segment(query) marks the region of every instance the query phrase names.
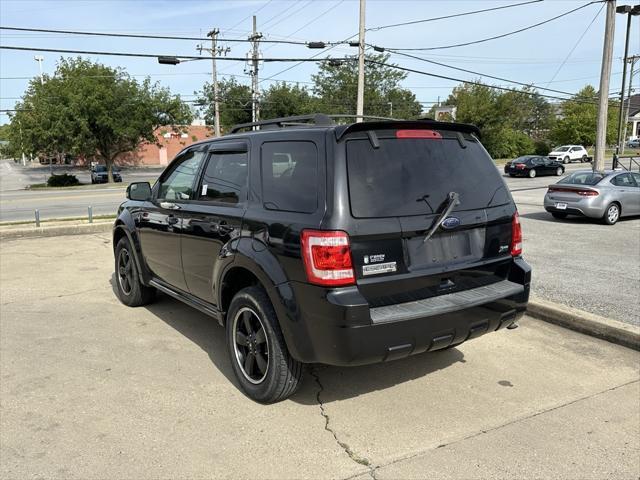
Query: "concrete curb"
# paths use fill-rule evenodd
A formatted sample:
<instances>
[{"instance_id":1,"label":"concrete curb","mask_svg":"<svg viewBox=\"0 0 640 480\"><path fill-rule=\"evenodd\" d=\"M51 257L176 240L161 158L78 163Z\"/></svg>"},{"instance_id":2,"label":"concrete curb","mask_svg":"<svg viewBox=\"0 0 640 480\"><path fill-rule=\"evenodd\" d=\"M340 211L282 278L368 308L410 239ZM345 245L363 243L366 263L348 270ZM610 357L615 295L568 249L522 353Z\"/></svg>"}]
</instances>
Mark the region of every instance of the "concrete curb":
<instances>
[{"instance_id":1,"label":"concrete curb","mask_svg":"<svg viewBox=\"0 0 640 480\"><path fill-rule=\"evenodd\" d=\"M12 229L0 230L0 241L38 237L48 237L70 235L88 234L110 232L113 226L113 220L105 222L100 222L80 224L61 225L34 227L25 227Z\"/></svg>"},{"instance_id":2,"label":"concrete curb","mask_svg":"<svg viewBox=\"0 0 640 480\"><path fill-rule=\"evenodd\" d=\"M527 314L532 317L595 337L636 350L640 350L640 327L609 319L587 312L533 297L528 303Z\"/></svg>"}]
</instances>

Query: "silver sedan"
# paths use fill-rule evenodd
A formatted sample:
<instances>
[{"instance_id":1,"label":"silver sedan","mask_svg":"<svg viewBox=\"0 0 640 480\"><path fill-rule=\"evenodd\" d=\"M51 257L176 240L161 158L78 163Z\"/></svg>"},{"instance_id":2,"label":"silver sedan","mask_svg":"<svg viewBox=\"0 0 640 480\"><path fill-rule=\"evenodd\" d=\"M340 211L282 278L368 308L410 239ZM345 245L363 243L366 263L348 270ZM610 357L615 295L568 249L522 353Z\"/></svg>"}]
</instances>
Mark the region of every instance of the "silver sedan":
<instances>
[{"instance_id":1,"label":"silver sedan","mask_svg":"<svg viewBox=\"0 0 640 480\"><path fill-rule=\"evenodd\" d=\"M623 216L640 215L640 173L617 170L601 172L594 172L590 170L579 170L564 178L554 185L550 185L544 199L544 208L556 218L565 218L569 215L574 215L600 219L606 224L613 225Z\"/></svg>"}]
</instances>

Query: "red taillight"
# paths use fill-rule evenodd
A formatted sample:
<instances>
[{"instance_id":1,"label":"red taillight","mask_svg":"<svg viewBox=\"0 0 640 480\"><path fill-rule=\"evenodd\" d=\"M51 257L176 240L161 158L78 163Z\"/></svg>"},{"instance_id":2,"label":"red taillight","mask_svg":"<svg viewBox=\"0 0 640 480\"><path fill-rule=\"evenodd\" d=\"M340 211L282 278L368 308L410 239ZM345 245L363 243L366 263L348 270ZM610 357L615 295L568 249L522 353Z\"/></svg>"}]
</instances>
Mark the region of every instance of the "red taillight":
<instances>
[{"instance_id":1,"label":"red taillight","mask_svg":"<svg viewBox=\"0 0 640 480\"><path fill-rule=\"evenodd\" d=\"M409 129L403 130L396 130L396 138L401 139L443 139L440 133L436 131L423 129L417 129L413 130Z\"/></svg>"},{"instance_id":2,"label":"red taillight","mask_svg":"<svg viewBox=\"0 0 640 480\"><path fill-rule=\"evenodd\" d=\"M516 169L524 169L525 167L525 165L520 163L515 165Z\"/></svg>"},{"instance_id":3,"label":"red taillight","mask_svg":"<svg viewBox=\"0 0 640 480\"><path fill-rule=\"evenodd\" d=\"M512 256L517 256L522 254L522 231L518 213L517 212L513 215L511 224L512 226L512 230L510 248L510 252Z\"/></svg>"},{"instance_id":4,"label":"red taillight","mask_svg":"<svg viewBox=\"0 0 640 480\"><path fill-rule=\"evenodd\" d=\"M581 196L585 196L590 197L599 195L599 192L595 190L585 189L581 190L577 189L558 187L549 187L548 190L550 192L555 192L574 193Z\"/></svg>"},{"instance_id":5,"label":"red taillight","mask_svg":"<svg viewBox=\"0 0 640 480\"><path fill-rule=\"evenodd\" d=\"M355 275L353 269L348 235L341 231L327 231L303 230L301 234L301 241L302 255L309 283L326 286L341 286L353 284L355 280Z\"/></svg>"},{"instance_id":6,"label":"red taillight","mask_svg":"<svg viewBox=\"0 0 640 480\"><path fill-rule=\"evenodd\" d=\"M579 190L576 192L578 195L590 197L599 195L599 192L594 190Z\"/></svg>"}]
</instances>

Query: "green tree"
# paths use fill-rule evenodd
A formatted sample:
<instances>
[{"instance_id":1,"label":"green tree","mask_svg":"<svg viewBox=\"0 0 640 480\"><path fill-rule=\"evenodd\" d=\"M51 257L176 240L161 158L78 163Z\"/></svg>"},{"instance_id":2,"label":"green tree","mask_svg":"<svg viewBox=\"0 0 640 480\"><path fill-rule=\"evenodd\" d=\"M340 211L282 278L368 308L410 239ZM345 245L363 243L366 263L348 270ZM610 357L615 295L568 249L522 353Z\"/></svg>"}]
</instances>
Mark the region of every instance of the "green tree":
<instances>
[{"instance_id":1,"label":"green tree","mask_svg":"<svg viewBox=\"0 0 640 480\"><path fill-rule=\"evenodd\" d=\"M590 146L595 144L598 106L598 94L594 87L587 85L570 99L560 103L560 117L551 133L552 140L558 144L579 144ZM608 111L606 142L611 145L616 139L619 108L618 104L610 104Z\"/></svg>"},{"instance_id":2,"label":"green tree","mask_svg":"<svg viewBox=\"0 0 640 480\"><path fill-rule=\"evenodd\" d=\"M289 85L285 83L277 83L271 85L267 90L262 93L262 97L260 103L262 118L275 118L312 113L316 107L316 99L312 97L307 88L296 85Z\"/></svg>"},{"instance_id":3,"label":"green tree","mask_svg":"<svg viewBox=\"0 0 640 480\"><path fill-rule=\"evenodd\" d=\"M161 125L185 124L191 121L191 112L178 96L173 96L168 90L151 83L148 78L140 83L121 70L79 58L61 59L53 76L45 78L45 83L41 85L39 79L31 81L24 96L17 106L15 115L11 118L10 141L22 145L24 150L52 155L68 153L89 158L103 159L112 182L111 168L116 157L120 154L136 149L141 141L155 142L154 130Z\"/></svg>"},{"instance_id":4,"label":"green tree","mask_svg":"<svg viewBox=\"0 0 640 480\"><path fill-rule=\"evenodd\" d=\"M236 124L252 122L252 99L251 90L249 86L239 83L234 77L218 81L218 99L220 111L220 122L222 131L226 130ZM198 96L197 103L202 106L205 120L207 124L214 125L215 121L215 114L213 88L210 83L206 83L201 91L195 92Z\"/></svg>"},{"instance_id":5,"label":"green tree","mask_svg":"<svg viewBox=\"0 0 640 480\"><path fill-rule=\"evenodd\" d=\"M422 112L421 104L416 100L415 95L409 90L402 88L400 84L407 76L406 72L397 70L390 66L366 62L365 69L364 114L374 116L389 116L392 108L393 116L398 118L413 119L418 118ZM358 66L356 62L351 59L335 62L324 62L320 64L318 73L311 76L314 83L313 92L317 98L317 107L319 111L331 114L355 114L356 110ZM386 64L390 55L367 55L367 59Z\"/></svg>"}]
</instances>

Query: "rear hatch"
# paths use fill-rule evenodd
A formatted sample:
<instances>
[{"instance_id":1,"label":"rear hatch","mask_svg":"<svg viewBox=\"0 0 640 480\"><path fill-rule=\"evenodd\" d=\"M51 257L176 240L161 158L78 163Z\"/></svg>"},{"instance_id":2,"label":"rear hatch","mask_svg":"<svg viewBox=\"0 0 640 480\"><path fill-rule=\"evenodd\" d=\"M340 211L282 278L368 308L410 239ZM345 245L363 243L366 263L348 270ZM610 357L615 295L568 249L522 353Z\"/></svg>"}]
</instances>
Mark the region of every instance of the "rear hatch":
<instances>
[{"instance_id":1,"label":"rear hatch","mask_svg":"<svg viewBox=\"0 0 640 480\"><path fill-rule=\"evenodd\" d=\"M349 231L353 264L359 289L371 306L381 306L412 301L484 286L507 279L511 263L510 244L515 206L498 170L488 154L473 134L449 130L379 130L349 135L344 139L351 215L353 224Z\"/></svg>"}]
</instances>

